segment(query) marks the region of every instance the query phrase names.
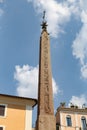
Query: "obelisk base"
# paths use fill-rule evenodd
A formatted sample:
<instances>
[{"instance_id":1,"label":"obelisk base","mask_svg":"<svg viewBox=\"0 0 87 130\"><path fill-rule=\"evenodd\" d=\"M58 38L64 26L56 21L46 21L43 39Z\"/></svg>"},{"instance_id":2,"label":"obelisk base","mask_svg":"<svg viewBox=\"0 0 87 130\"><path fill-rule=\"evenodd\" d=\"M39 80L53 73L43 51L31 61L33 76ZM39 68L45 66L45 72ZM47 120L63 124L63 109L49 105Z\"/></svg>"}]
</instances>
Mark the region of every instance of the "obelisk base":
<instances>
[{"instance_id":1,"label":"obelisk base","mask_svg":"<svg viewBox=\"0 0 87 130\"><path fill-rule=\"evenodd\" d=\"M36 128L37 126L36 130L56 130L56 123L55 116L51 115L40 115L38 118Z\"/></svg>"}]
</instances>

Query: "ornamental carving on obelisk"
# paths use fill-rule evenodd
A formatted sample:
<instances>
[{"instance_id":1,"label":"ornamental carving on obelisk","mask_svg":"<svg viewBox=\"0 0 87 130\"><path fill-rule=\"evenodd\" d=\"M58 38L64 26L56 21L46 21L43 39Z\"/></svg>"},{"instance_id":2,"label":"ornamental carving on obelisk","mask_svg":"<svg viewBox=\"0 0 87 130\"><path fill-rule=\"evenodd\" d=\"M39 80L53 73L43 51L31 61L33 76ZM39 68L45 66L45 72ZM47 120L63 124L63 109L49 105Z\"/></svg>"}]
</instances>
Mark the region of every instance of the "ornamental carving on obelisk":
<instances>
[{"instance_id":1,"label":"ornamental carving on obelisk","mask_svg":"<svg viewBox=\"0 0 87 130\"><path fill-rule=\"evenodd\" d=\"M39 63L39 75L38 92L38 107L37 118L36 129L39 130L56 130L56 125L54 113L53 97L52 82L51 66L50 57L50 44L49 35L47 31L47 23L45 19L45 12L44 12L42 24L41 27L42 25L42 31L40 39L40 46Z\"/></svg>"}]
</instances>

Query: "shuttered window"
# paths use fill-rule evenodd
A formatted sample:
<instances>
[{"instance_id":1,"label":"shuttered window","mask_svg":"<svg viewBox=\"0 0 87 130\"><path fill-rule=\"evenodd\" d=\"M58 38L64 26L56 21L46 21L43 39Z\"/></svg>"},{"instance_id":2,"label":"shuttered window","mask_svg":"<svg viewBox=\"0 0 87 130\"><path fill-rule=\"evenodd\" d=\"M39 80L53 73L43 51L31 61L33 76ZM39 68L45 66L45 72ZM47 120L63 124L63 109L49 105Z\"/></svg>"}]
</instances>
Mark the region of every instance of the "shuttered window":
<instances>
[{"instance_id":1,"label":"shuttered window","mask_svg":"<svg viewBox=\"0 0 87 130\"><path fill-rule=\"evenodd\" d=\"M5 105L0 105L0 116L5 116ZM0 127L0 129L1 130L4 130L2 129L1 128L3 127Z\"/></svg>"}]
</instances>

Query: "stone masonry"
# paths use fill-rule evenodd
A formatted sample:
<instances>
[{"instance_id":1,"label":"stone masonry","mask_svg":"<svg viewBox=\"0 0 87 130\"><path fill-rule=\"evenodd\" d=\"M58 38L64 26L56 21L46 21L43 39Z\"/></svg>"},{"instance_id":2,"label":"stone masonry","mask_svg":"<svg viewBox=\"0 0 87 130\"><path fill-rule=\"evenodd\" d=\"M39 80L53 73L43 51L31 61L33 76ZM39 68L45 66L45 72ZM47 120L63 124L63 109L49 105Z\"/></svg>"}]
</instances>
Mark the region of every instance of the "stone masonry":
<instances>
[{"instance_id":1,"label":"stone masonry","mask_svg":"<svg viewBox=\"0 0 87 130\"><path fill-rule=\"evenodd\" d=\"M53 97L52 82L51 66L50 59L50 44L49 35L47 31L47 24L43 19L42 27L42 31L40 39L40 52L39 57L40 55L39 60L39 75L38 92L38 104L37 121L36 126L37 130L56 130L56 123L54 113Z\"/></svg>"}]
</instances>

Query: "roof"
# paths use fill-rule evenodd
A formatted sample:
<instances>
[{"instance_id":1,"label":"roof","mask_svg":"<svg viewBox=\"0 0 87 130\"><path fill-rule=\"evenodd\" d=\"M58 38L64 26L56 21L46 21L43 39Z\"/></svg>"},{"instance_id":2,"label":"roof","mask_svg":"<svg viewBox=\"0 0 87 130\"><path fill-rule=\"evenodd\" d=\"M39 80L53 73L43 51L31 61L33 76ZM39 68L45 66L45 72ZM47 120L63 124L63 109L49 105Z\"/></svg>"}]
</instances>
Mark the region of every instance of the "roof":
<instances>
[{"instance_id":1,"label":"roof","mask_svg":"<svg viewBox=\"0 0 87 130\"><path fill-rule=\"evenodd\" d=\"M11 102L18 102L22 104L22 103L25 104L30 104L33 108L37 103L37 99L25 97L17 96L4 94L0 94L0 103L2 101L6 102L10 101Z\"/></svg>"},{"instance_id":2,"label":"roof","mask_svg":"<svg viewBox=\"0 0 87 130\"><path fill-rule=\"evenodd\" d=\"M57 110L57 112L61 112L70 113L74 112L81 113L87 113L87 108L80 108L82 109L75 107L77 108L73 107L59 107Z\"/></svg>"}]
</instances>

